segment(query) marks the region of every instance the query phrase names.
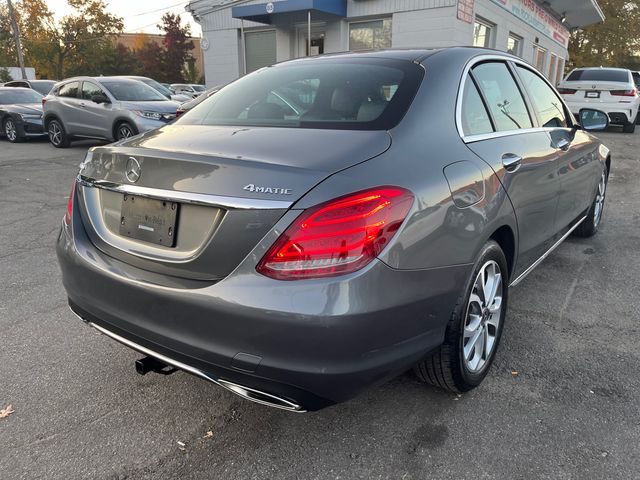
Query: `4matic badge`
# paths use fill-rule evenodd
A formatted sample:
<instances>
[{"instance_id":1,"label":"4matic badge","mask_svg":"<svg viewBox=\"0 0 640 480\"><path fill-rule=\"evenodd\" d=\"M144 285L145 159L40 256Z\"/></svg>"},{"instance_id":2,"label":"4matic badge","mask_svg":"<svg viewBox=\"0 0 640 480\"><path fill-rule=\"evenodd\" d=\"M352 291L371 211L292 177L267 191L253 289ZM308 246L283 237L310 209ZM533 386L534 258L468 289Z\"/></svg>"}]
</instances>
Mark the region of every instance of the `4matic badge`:
<instances>
[{"instance_id":1,"label":"4matic badge","mask_svg":"<svg viewBox=\"0 0 640 480\"><path fill-rule=\"evenodd\" d=\"M247 184L243 189L250 192L265 193L271 194L286 195L292 195L292 189L280 187L271 187L257 186L253 184Z\"/></svg>"}]
</instances>

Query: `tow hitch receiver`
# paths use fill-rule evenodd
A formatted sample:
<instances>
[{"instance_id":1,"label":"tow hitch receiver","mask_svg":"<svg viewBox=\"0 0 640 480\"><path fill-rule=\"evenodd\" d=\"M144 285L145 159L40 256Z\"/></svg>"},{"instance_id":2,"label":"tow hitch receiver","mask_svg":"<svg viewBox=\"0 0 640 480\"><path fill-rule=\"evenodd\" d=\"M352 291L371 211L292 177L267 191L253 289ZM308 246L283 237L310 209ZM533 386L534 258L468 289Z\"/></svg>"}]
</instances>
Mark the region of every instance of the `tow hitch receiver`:
<instances>
[{"instance_id":1,"label":"tow hitch receiver","mask_svg":"<svg viewBox=\"0 0 640 480\"><path fill-rule=\"evenodd\" d=\"M149 356L146 356L142 358L135 361L135 366L136 372L141 375L145 375L150 372L158 373L164 375L169 375L177 371L178 369L167 364L153 357Z\"/></svg>"}]
</instances>

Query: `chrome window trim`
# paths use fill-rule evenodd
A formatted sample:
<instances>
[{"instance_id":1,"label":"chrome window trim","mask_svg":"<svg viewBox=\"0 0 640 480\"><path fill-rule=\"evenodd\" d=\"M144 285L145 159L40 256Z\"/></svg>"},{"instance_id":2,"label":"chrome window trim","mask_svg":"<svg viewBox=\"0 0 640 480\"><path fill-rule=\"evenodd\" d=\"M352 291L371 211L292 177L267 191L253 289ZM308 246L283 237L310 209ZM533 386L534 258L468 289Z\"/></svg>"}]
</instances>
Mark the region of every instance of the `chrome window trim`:
<instances>
[{"instance_id":1,"label":"chrome window trim","mask_svg":"<svg viewBox=\"0 0 640 480\"><path fill-rule=\"evenodd\" d=\"M473 135L465 135L462 126L462 101L465 83L469 77L469 73L474 66L485 61L499 61L507 63L511 62L531 70L538 75L554 90L561 101L567 112L572 113L561 95L557 94L555 87L534 67L523 60L514 57L510 55L490 54L483 54L472 58L466 64L461 77L457 93L455 117L457 130L460 137L464 143L470 143L495 138L545 131L555 130L555 128L549 127L537 127L504 131L498 131L490 133ZM571 124L570 128L575 127L575 121L570 114L567 118ZM528 108L532 108L527 99L523 98Z\"/></svg>"},{"instance_id":2,"label":"chrome window trim","mask_svg":"<svg viewBox=\"0 0 640 480\"><path fill-rule=\"evenodd\" d=\"M122 184L99 180L79 175L78 182L83 186L100 188L121 193L191 204L220 207L226 209L289 209L294 202L283 200L276 200L256 199L215 195L153 188L134 185Z\"/></svg>"}]
</instances>

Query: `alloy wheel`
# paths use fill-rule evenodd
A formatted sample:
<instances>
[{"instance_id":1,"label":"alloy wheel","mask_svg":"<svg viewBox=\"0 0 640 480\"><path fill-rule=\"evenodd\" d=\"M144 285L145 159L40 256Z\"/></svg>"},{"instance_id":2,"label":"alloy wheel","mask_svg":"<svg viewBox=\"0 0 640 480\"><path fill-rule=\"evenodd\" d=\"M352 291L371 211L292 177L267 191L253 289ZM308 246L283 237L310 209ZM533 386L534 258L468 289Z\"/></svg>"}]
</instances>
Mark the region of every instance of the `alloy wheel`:
<instances>
[{"instance_id":1,"label":"alloy wheel","mask_svg":"<svg viewBox=\"0 0 640 480\"><path fill-rule=\"evenodd\" d=\"M607 181L606 172L603 172L599 183L594 205L594 218L593 216L594 227L598 226L601 220L604 207L605 198L606 192Z\"/></svg>"},{"instance_id":2,"label":"alloy wheel","mask_svg":"<svg viewBox=\"0 0 640 480\"><path fill-rule=\"evenodd\" d=\"M501 271L497 262L490 260L483 265L476 277L467 307L462 343L462 351L464 364L471 373L479 373L491 358L497 343L497 337L502 314L503 281Z\"/></svg>"},{"instance_id":3,"label":"alloy wheel","mask_svg":"<svg viewBox=\"0 0 640 480\"><path fill-rule=\"evenodd\" d=\"M5 134L8 139L12 142L16 141L17 137L17 132L15 124L13 120L9 119L5 122Z\"/></svg>"},{"instance_id":4,"label":"alloy wheel","mask_svg":"<svg viewBox=\"0 0 640 480\"><path fill-rule=\"evenodd\" d=\"M62 138L62 130L60 126L55 120L49 123L48 132L49 138L52 144L56 146L61 144Z\"/></svg>"},{"instance_id":5,"label":"alloy wheel","mask_svg":"<svg viewBox=\"0 0 640 480\"><path fill-rule=\"evenodd\" d=\"M124 124L118 128L118 140L124 139L133 136L133 133L131 129L128 125Z\"/></svg>"}]
</instances>

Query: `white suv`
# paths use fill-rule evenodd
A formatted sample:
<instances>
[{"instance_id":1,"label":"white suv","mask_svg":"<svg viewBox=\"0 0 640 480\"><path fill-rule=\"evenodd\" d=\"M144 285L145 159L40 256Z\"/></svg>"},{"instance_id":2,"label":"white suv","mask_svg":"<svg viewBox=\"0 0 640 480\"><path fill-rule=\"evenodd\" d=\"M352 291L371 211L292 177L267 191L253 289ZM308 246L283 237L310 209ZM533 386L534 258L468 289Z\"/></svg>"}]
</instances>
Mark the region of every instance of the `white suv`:
<instances>
[{"instance_id":1,"label":"white suv","mask_svg":"<svg viewBox=\"0 0 640 480\"><path fill-rule=\"evenodd\" d=\"M625 133L634 133L640 105L640 99L634 79L630 70L618 68L583 68L575 69L558 85L558 91L563 97L573 114L577 116L581 108L596 108L607 113L612 124L621 124Z\"/></svg>"}]
</instances>

